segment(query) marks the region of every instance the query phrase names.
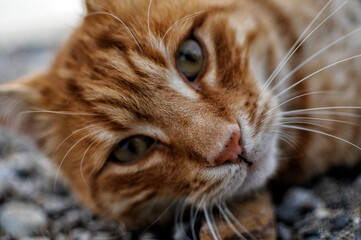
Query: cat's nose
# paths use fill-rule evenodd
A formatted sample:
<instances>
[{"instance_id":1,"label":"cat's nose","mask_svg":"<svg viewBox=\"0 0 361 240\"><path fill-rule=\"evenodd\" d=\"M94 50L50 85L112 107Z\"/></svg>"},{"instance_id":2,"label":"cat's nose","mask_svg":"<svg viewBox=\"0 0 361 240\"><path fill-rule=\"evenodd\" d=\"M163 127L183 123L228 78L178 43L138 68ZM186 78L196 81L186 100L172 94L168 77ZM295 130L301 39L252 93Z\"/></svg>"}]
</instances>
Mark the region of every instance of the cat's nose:
<instances>
[{"instance_id":1,"label":"cat's nose","mask_svg":"<svg viewBox=\"0 0 361 240\"><path fill-rule=\"evenodd\" d=\"M241 133L239 132L234 132L230 137L224 148L217 157L215 161L215 164L219 166L219 165L230 164L240 164L241 162L245 162L250 165L250 163L247 159L245 152L242 145L241 138Z\"/></svg>"}]
</instances>

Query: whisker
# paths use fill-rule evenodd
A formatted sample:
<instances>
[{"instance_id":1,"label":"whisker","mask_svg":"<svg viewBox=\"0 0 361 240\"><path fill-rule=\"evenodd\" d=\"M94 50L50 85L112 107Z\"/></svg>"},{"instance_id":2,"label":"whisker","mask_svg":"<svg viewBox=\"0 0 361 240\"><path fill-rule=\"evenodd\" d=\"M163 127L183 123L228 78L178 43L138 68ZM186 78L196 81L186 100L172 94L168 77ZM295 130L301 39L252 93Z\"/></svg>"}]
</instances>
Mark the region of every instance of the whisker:
<instances>
[{"instance_id":1,"label":"whisker","mask_svg":"<svg viewBox=\"0 0 361 240\"><path fill-rule=\"evenodd\" d=\"M81 167L80 165L81 171L81 176L83 181L87 186L88 184L85 178L83 170L83 166L84 160L86 155L90 149L96 142L96 140L94 140L88 147L84 153L81 160Z\"/></svg>"},{"instance_id":2,"label":"whisker","mask_svg":"<svg viewBox=\"0 0 361 240\"><path fill-rule=\"evenodd\" d=\"M322 68L307 76L300 80L284 90L280 93L275 96L276 98L280 96L291 89L308 79L317 74L332 67L345 62L356 59L361 57L361 54L359 54L345 59L343 59L334 63Z\"/></svg>"},{"instance_id":3,"label":"whisker","mask_svg":"<svg viewBox=\"0 0 361 240\"><path fill-rule=\"evenodd\" d=\"M343 109L341 110L350 109L361 109L361 107L355 106L338 106L336 107L322 107L314 108L302 109L287 111L280 113L280 115L286 115L300 113L305 113L314 111L325 110L330 110Z\"/></svg>"},{"instance_id":4,"label":"whisker","mask_svg":"<svg viewBox=\"0 0 361 240\"><path fill-rule=\"evenodd\" d=\"M103 6L93 2L87 1L87 3L88 3L95 6L99 7L105 10L106 10L111 13L112 11L110 9L106 8Z\"/></svg>"},{"instance_id":5,"label":"whisker","mask_svg":"<svg viewBox=\"0 0 361 240\"><path fill-rule=\"evenodd\" d=\"M361 30L361 27L358 28L342 37L335 41L329 44L315 53L311 56L305 60L290 72L277 83L271 90L272 92L276 89L284 82L290 77L294 74L305 65L315 58L328 49L333 46L349 37L353 35Z\"/></svg>"},{"instance_id":6,"label":"whisker","mask_svg":"<svg viewBox=\"0 0 361 240\"><path fill-rule=\"evenodd\" d=\"M226 221L227 223L238 237L243 240L247 240L237 229L234 225L230 220L222 208L220 204L218 204L218 208L220 211L222 215Z\"/></svg>"},{"instance_id":7,"label":"whisker","mask_svg":"<svg viewBox=\"0 0 361 240\"><path fill-rule=\"evenodd\" d=\"M224 202L223 198L223 194L222 192L218 193L220 194L218 202L216 205L217 207L222 203ZM221 225L226 225L224 221L224 219L221 213L219 215L219 220L221 221Z\"/></svg>"},{"instance_id":8,"label":"whisker","mask_svg":"<svg viewBox=\"0 0 361 240\"><path fill-rule=\"evenodd\" d=\"M192 210L191 212L191 228L193 240L196 240L197 239L197 235L195 231L195 225L196 219L203 201L204 201L205 196L205 194L197 205L195 213ZM195 208L194 207L194 201L191 207L191 209Z\"/></svg>"},{"instance_id":9,"label":"whisker","mask_svg":"<svg viewBox=\"0 0 361 240\"><path fill-rule=\"evenodd\" d=\"M294 137L289 134L284 132L278 131L278 133L284 135L286 137L288 137L286 138L290 140L295 144L299 144L299 141Z\"/></svg>"},{"instance_id":10,"label":"whisker","mask_svg":"<svg viewBox=\"0 0 361 240\"><path fill-rule=\"evenodd\" d=\"M295 151L300 152L299 146L298 148L294 143L293 143L288 140L290 139L284 138L286 137L280 135L279 138L280 136L280 140L284 141L286 143L295 150Z\"/></svg>"},{"instance_id":11,"label":"whisker","mask_svg":"<svg viewBox=\"0 0 361 240\"><path fill-rule=\"evenodd\" d=\"M82 131L95 126L99 126L101 124L98 124L94 125L90 125L79 129L75 131L63 140L58 146L55 151L56 153L62 145L70 138L76 134Z\"/></svg>"},{"instance_id":12,"label":"whisker","mask_svg":"<svg viewBox=\"0 0 361 240\"><path fill-rule=\"evenodd\" d=\"M210 10L204 10L202 11L201 11L194 13L182 18L183 19L178 20L172 25L171 26L166 32L162 38L162 40L163 42L165 38L168 34L174 27L180 23L188 20L195 17L200 15Z\"/></svg>"},{"instance_id":13,"label":"whisker","mask_svg":"<svg viewBox=\"0 0 361 240\"><path fill-rule=\"evenodd\" d=\"M251 238L249 239L257 240L257 238L250 233L235 217L224 203L223 207L227 216L234 222L237 223L235 224Z\"/></svg>"},{"instance_id":14,"label":"whisker","mask_svg":"<svg viewBox=\"0 0 361 240\"><path fill-rule=\"evenodd\" d=\"M153 0L150 0L148 8L147 24L148 30L148 35L149 41L151 41L150 32L150 15L151 7Z\"/></svg>"},{"instance_id":15,"label":"whisker","mask_svg":"<svg viewBox=\"0 0 361 240\"><path fill-rule=\"evenodd\" d=\"M318 115L329 115L338 116L354 118L361 118L361 115L359 114L343 112L324 111L323 111L302 111L304 112L292 113L286 113L284 112L276 115L289 115L293 116L306 115L311 115L309 114Z\"/></svg>"},{"instance_id":16,"label":"whisker","mask_svg":"<svg viewBox=\"0 0 361 240\"><path fill-rule=\"evenodd\" d=\"M154 222L153 220L153 223L148 226L141 234L138 235L142 236L145 233L160 220L169 210L177 201L177 198L173 199L169 205L160 215Z\"/></svg>"},{"instance_id":17,"label":"whisker","mask_svg":"<svg viewBox=\"0 0 361 240\"><path fill-rule=\"evenodd\" d=\"M191 228L192 238L193 240L197 240L197 238L195 230L195 222L196 216L194 210L194 203L195 203L194 201L191 205L190 210L190 220Z\"/></svg>"},{"instance_id":18,"label":"whisker","mask_svg":"<svg viewBox=\"0 0 361 240\"><path fill-rule=\"evenodd\" d=\"M187 201L190 197L192 193L190 193L187 198L184 202L183 206L181 210L180 217L180 222L183 235L187 239L191 240L188 236L185 230L184 225L184 216L185 210L187 206Z\"/></svg>"},{"instance_id":19,"label":"whisker","mask_svg":"<svg viewBox=\"0 0 361 240\"><path fill-rule=\"evenodd\" d=\"M94 12L89 14L84 17L85 18L92 16L99 15L105 15L110 16L114 18L124 26L130 34L133 39L135 42L137 46L142 53L144 53L143 50L140 45L138 40L136 38L134 34L128 26L118 17L111 13L105 12Z\"/></svg>"},{"instance_id":20,"label":"whisker","mask_svg":"<svg viewBox=\"0 0 361 240\"><path fill-rule=\"evenodd\" d=\"M299 141L289 134L283 131L284 132L278 131L271 131L274 133L279 134L280 139L287 143L288 144L294 149L298 152L300 152L300 150L298 146L300 144Z\"/></svg>"},{"instance_id":21,"label":"whisker","mask_svg":"<svg viewBox=\"0 0 361 240\"><path fill-rule=\"evenodd\" d=\"M314 91L316 92L312 92L299 95L283 102L277 106L269 110L266 114L267 115L276 109L290 102L303 97L311 95L322 94L331 93L333 93L331 92L336 93L335 91Z\"/></svg>"},{"instance_id":22,"label":"whisker","mask_svg":"<svg viewBox=\"0 0 361 240\"><path fill-rule=\"evenodd\" d=\"M305 128L296 126L288 125L283 125L282 128L287 128L301 130L316 133L323 135L339 140L352 146L358 149L359 150L361 150L361 147L360 147L355 144L351 142L341 138L334 135L330 134L320 131L312 129Z\"/></svg>"},{"instance_id":23,"label":"whisker","mask_svg":"<svg viewBox=\"0 0 361 240\"><path fill-rule=\"evenodd\" d=\"M352 125L356 125L357 126L358 124L351 122L340 120L324 118L305 117L287 117L283 118L279 118L282 120L283 119L298 119L315 120L324 121L340 123Z\"/></svg>"},{"instance_id":24,"label":"whisker","mask_svg":"<svg viewBox=\"0 0 361 240\"><path fill-rule=\"evenodd\" d=\"M39 110L29 111L24 111L20 113L20 115L24 114L39 113L55 114L60 115L66 115L83 116L97 116L100 114L94 114L84 113L78 112L80 113L74 112L58 111L42 110L43 109Z\"/></svg>"},{"instance_id":25,"label":"whisker","mask_svg":"<svg viewBox=\"0 0 361 240\"><path fill-rule=\"evenodd\" d=\"M181 202L180 200L177 204L174 217L175 226L175 230L178 231L180 231L179 222L178 223L179 219L180 209Z\"/></svg>"},{"instance_id":26,"label":"whisker","mask_svg":"<svg viewBox=\"0 0 361 240\"><path fill-rule=\"evenodd\" d=\"M82 141L93 134L95 133L91 133L83 137L74 144L68 151L65 155L60 163L58 168L56 174L54 182L54 193L55 191L56 185L60 172L61 169L65 160L72 150ZM101 131L96 131L99 132Z\"/></svg>"},{"instance_id":27,"label":"whisker","mask_svg":"<svg viewBox=\"0 0 361 240\"><path fill-rule=\"evenodd\" d=\"M307 39L306 37L301 43L301 41L303 38L313 25L323 13L327 8L334 0L329 0L325 5L313 19L311 22L303 32L287 53L276 68L269 77L264 84L259 95L259 99L262 96L265 90L271 83L288 61L298 49Z\"/></svg>"},{"instance_id":28,"label":"whisker","mask_svg":"<svg viewBox=\"0 0 361 240\"><path fill-rule=\"evenodd\" d=\"M181 239L184 239L191 240L188 236L185 230L183 222L184 213L187 202L187 201L192 193L192 191L183 201L183 202L181 201L177 204L175 218L175 229L180 232L178 233L181 235Z\"/></svg>"},{"instance_id":29,"label":"whisker","mask_svg":"<svg viewBox=\"0 0 361 240\"><path fill-rule=\"evenodd\" d=\"M315 126L322 128L329 129L331 128L329 126L325 126L321 124L316 123L309 121L284 121L286 122L281 122L277 125L290 124L303 124Z\"/></svg>"},{"instance_id":30,"label":"whisker","mask_svg":"<svg viewBox=\"0 0 361 240\"><path fill-rule=\"evenodd\" d=\"M213 239L217 240L218 238L218 237L212 225L210 218L208 214L208 209L207 211L206 205L203 205L203 209L207 224L211 232Z\"/></svg>"},{"instance_id":31,"label":"whisker","mask_svg":"<svg viewBox=\"0 0 361 240\"><path fill-rule=\"evenodd\" d=\"M213 226L215 226L215 232L218 238L221 239L220 233L219 232L218 227L215 220L214 215L212 210L210 210L209 214L210 220Z\"/></svg>"}]
</instances>

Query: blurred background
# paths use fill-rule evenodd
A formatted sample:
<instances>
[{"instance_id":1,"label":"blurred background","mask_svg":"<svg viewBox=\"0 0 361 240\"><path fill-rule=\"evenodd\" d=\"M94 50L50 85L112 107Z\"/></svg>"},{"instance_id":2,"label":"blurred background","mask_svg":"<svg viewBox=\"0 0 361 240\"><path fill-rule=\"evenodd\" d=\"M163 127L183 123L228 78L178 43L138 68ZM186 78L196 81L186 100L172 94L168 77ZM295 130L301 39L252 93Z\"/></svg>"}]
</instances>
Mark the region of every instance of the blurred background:
<instances>
[{"instance_id":1,"label":"blurred background","mask_svg":"<svg viewBox=\"0 0 361 240\"><path fill-rule=\"evenodd\" d=\"M85 10L82 0L0 0L0 82L10 81L35 70L46 68L51 62L56 49L69 35L80 22Z\"/></svg>"}]
</instances>

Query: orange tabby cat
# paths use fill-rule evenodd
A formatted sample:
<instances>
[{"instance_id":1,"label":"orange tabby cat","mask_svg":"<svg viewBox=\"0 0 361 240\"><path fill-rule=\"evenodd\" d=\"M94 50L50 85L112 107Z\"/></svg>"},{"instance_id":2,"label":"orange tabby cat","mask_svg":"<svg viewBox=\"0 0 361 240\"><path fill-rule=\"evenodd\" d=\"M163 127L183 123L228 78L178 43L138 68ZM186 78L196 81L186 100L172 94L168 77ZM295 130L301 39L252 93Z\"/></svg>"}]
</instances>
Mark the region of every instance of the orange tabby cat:
<instances>
[{"instance_id":1,"label":"orange tabby cat","mask_svg":"<svg viewBox=\"0 0 361 240\"><path fill-rule=\"evenodd\" d=\"M306 179L334 166L355 164L361 157L360 105L361 101L361 14L361 2L354 0L230 0L226 1L208 0L185 1L181 0L87 0L88 13L82 24L60 51L53 66L45 73L2 86L0 90L0 123L6 126L28 134L36 140L40 148L57 163L62 174L86 205L98 213L133 227L149 226L166 210L165 220L172 215L172 202L183 202L208 207L235 196L240 196L263 185L273 176L292 181Z\"/></svg>"}]
</instances>

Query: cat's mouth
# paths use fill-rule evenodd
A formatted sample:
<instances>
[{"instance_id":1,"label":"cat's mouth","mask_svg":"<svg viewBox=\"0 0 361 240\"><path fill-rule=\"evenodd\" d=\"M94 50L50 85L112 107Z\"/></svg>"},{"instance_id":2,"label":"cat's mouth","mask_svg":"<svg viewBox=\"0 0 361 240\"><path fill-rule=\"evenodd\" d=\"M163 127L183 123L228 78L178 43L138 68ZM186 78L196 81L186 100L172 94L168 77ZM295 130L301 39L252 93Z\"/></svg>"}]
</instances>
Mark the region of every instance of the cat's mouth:
<instances>
[{"instance_id":1,"label":"cat's mouth","mask_svg":"<svg viewBox=\"0 0 361 240\"><path fill-rule=\"evenodd\" d=\"M241 154L238 154L236 158L237 159L227 160L222 164L224 165L241 164L245 164L249 167L251 167L254 163L254 161L248 159L248 158Z\"/></svg>"}]
</instances>

